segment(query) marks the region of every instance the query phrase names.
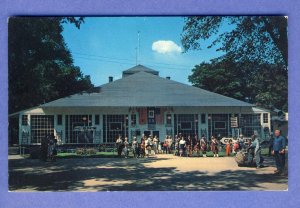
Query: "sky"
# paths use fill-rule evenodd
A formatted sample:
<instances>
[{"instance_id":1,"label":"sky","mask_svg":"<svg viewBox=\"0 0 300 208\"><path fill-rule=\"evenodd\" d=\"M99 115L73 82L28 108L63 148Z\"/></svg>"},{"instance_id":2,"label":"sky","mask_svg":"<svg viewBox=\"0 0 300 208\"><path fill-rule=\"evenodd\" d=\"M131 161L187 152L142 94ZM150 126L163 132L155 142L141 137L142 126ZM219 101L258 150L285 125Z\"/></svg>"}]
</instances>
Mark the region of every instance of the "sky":
<instances>
[{"instance_id":1,"label":"sky","mask_svg":"<svg viewBox=\"0 0 300 208\"><path fill-rule=\"evenodd\" d=\"M188 76L191 75L194 66L203 62L222 55L222 52L217 52L215 47L208 49L204 46L208 46L212 40L202 41L203 46L203 50L196 50L183 53L183 49L181 43L181 35L184 24L184 17L87 17L79 30L72 24L63 24L64 28L63 35L66 43L73 56L75 66L79 66L84 75L90 75L93 85L98 86L107 83L109 76L113 76L114 80L122 78L122 71L130 68L138 64L140 64L158 71L161 77L170 76L172 80L191 85L188 80Z\"/></svg>"}]
</instances>

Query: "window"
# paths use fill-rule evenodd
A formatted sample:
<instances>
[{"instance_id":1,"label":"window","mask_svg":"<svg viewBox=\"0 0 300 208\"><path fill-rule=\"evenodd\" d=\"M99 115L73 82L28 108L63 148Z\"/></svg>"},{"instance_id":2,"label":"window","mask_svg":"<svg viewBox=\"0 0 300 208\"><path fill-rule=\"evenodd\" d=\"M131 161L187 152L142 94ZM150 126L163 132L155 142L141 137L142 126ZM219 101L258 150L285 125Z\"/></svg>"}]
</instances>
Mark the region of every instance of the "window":
<instances>
[{"instance_id":1,"label":"window","mask_svg":"<svg viewBox=\"0 0 300 208\"><path fill-rule=\"evenodd\" d=\"M117 131L122 130L122 123L116 122L112 122L114 123L110 123L110 130L113 131Z\"/></svg>"},{"instance_id":2,"label":"window","mask_svg":"<svg viewBox=\"0 0 300 208\"><path fill-rule=\"evenodd\" d=\"M99 125L100 121L100 116L99 115L95 115L95 125Z\"/></svg>"},{"instance_id":3,"label":"window","mask_svg":"<svg viewBox=\"0 0 300 208\"><path fill-rule=\"evenodd\" d=\"M32 115L31 118L31 143L41 143L41 139L46 137L47 135L55 133L54 132L54 116L48 115Z\"/></svg>"},{"instance_id":4,"label":"window","mask_svg":"<svg viewBox=\"0 0 300 208\"><path fill-rule=\"evenodd\" d=\"M28 115L22 115L22 125L27 126L28 124Z\"/></svg>"},{"instance_id":5,"label":"window","mask_svg":"<svg viewBox=\"0 0 300 208\"><path fill-rule=\"evenodd\" d=\"M201 114L201 123L204 124L206 123L206 115L205 114Z\"/></svg>"},{"instance_id":6,"label":"window","mask_svg":"<svg viewBox=\"0 0 300 208\"><path fill-rule=\"evenodd\" d=\"M154 118L154 110L149 110L148 113L148 118Z\"/></svg>"},{"instance_id":7,"label":"window","mask_svg":"<svg viewBox=\"0 0 300 208\"><path fill-rule=\"evenodd\" d=\"M57 125L62 125L62 115L57 115Z\"/></svg>"},{"instance_id":8,"label":"window","mask_svg":"<svg viewBox=\"0 0 300 208\"><path fill-rule=\"evenodd\" d=\"M261 132L261 126L260 121L261 115L259 114L242 114L243 123L242 130L243 135L247 137L251 137L252 134L253 136L254 131L257 131L259 135Z\"/></svg>"},{"instance_id":9,"label":"window","mask_svg":"<svg viewBox=\"0 0 300 208\"><path fill-rule=\"evenodd\" d=\"M85 143L87 142L85 137L82 134L81 129L85 127L92 126L92 115L66 115L65 119L65 125L66 139L66 143ZM91 138L88 138L92 141L89 142L93 142Z\"/></svg>"},{"instance_id":10,"label":"window","mask_svg":"<svg viewBox=\"0 0 300 208\"><path fill-rule=\"evenodd\" d=\"M224 121L225 122L221 121L216 121L214 124L215 129L225 129L226 127L226 122Z\"/></svg>"},{"instance_id":11,"label":"window","mask_svg":"<svg viewBox=\"0 0 300 208\"><path fill-rule=\"evenodd\" d=\"M172 121L172 117L171 114L167 114L166 117L166 124L171 125Z\"/></svg>"},{"instance_id":12,"label":"window","mask_svg":"<svg viewBox=\"0 0 300 208\"><path fill-rule=\"evenodd\" d=\"M103 142L108 143L114 143L119 135L123 137L128 136L128 115L103 115Z\"/></svg>"},{"instance_id":13,"label":"window","mask_svg":"<svg viewBox=\"0 0 300 208\"><path fill-rule=\"evenodd\" d=\"M197 114L174 114L174 134L177 135L180 133L185 138L187 138L189 136L198 135L198 119Z\"/></svg>"},{"instance_id":14,"label":"window","mask_svg":"<svg viewBox=\"0 0 300 208\"><path fill-rule=\"evenodd\" d=\"M268 123L268 113L263 113L263 123Z\"/></svg>"},{"instance_id":15,"label":"window","mask_svg":"<svg viewBox=\"0 0 300 208\"><path fill-rule=\"evenodd\" d=\"M185 130L189 130L192 129L192 122L181 122L181 129Z\"/></svg>"},{"instance_id":16,"label":"window","mask_svg":"<svg viewBox=\"0 0 300 208\"><path fill-rule=\"evenodd\" d=\"M131 114L131 126L136 126L136 114Z\"/></svg>"},{"instance_id":17,"label":"window","mask_svg":"<svg viewBox=\"0 0 300 208\"><path fill-rule=\"evenodd\" d=\"M208 135L209 139L211 136L216 136L220 135L222 137L226 137L231 136L230 133L230 115L228 114L210 114L209 117L210 118L208 122Z\"/></svg>"}]
</instances>

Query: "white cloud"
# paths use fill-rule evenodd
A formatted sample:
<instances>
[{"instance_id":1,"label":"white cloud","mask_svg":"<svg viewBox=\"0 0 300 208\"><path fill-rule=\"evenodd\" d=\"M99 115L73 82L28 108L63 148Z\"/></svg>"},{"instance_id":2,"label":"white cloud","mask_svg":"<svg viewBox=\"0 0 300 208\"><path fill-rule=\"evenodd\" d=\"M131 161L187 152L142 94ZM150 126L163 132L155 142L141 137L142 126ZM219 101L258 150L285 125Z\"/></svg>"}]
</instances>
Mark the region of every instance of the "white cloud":
<instances>
[{"instance_id":1,"label":"white cloud","mask_svg":"<svg viewBox=\"0 0 300 208\"><path fill-rule=\"evenodd\" d=\"M181 47L177 45L177 44L172 41L168 40L161 40L153 42L152 46L152 50L157 52L160 53L164 54L169 53L178 53L182 52L182 51Z\"/></svg>"}]
</instances>

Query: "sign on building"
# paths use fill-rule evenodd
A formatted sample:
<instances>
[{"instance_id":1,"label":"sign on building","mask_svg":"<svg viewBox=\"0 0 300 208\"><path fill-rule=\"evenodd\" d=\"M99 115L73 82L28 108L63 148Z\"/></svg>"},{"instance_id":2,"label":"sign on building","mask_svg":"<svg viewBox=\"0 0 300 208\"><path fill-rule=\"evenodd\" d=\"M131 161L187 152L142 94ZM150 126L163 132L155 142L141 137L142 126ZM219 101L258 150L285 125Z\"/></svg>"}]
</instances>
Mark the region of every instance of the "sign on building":
<instances>
[{"instance_id":1,"label":"sign on building","mask_svg":"<svg viewBox=\"0 0 300 208\"><path fill-rule=\"evenodd\" d=\"M232 117L230 118L231 128L238 128L238 117Z\"/></svg>"}]
</instances>

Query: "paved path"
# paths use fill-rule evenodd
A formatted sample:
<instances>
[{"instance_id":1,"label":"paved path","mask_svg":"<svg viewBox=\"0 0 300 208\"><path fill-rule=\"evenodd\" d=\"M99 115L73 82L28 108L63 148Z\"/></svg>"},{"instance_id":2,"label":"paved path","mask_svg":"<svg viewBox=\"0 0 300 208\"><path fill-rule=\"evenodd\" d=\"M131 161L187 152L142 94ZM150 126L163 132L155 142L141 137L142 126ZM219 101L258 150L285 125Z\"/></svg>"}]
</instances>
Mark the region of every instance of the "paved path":
<instances>
[{"instance_id":1,"label":"paved path","mask_svg":"<svg viewBox=\"0 0 300 208\"><path fill-rule=\"evenodd\" d=\"M147 190L151 191L176 190L278 190L287 190L287 176L276 176L272 173L275 170L274 165L273 158L266 158L266 167L260 169L244 167L238 167L233 158L229 157L219 158L182 158L171 155L159 155L154 158L133 159L105 158L67 159L62 159L56 162L43 162L38 160L26 159L21 159L17 157L13 157L9 158L9 187L10 191L124 191L128 190L133 191Z\"/></svg>"}]
</instances>

